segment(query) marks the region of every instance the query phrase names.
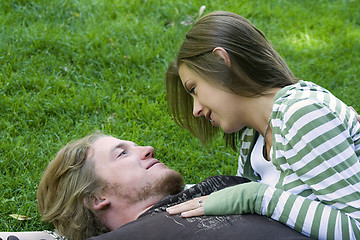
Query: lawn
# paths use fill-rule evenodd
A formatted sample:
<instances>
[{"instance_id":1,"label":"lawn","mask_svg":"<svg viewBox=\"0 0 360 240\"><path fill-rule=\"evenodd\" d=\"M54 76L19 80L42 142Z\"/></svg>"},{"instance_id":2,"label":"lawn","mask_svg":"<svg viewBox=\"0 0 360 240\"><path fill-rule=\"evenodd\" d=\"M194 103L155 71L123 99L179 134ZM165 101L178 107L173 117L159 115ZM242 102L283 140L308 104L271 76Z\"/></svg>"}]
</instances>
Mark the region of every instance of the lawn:
<instances>
[{"instance_id":1,"label":"lawn","mask_svg":"<svg viewBox=\"0 0 360 240\"><path fill-rule=\"evenodd\" d=\"M182 173L188 183L198 182L208 176L223 174L236 174L237 164L237 154L224 146L221 138L206 148L187 132L174 124L168 113L165 97L164 74L168 64L174 57L186 33L197 18L200 7L205 4L205 14L217 10L233 11L251 20L268 38L285 59L298 78L315 82L327 88L346 103L360 110L360 105L358 96L360 83L360 2L356 0L303 0L232 1L216 0L207 1L123 0L9 0L0 2L0 141L0 231L28 231L52 228L41 222L36 203L36 190L43 170L59 149L70 140L82 137L97 130L124 139L131 140L141 145L152 145L156 150L157 158ZM20 214L32 218L21 222L13 218L9 214Z\"/></svg>"}]
</instances>

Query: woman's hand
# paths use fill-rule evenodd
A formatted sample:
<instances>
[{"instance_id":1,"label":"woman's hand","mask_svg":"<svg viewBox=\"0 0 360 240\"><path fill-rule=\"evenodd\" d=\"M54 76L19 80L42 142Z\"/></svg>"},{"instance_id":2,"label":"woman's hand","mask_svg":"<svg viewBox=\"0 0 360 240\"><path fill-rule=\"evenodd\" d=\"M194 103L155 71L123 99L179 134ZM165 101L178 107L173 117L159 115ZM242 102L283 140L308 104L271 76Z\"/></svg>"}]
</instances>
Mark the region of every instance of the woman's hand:
<instances>
[{"instance_id":1,"label":"woman's hand","mask_svg":"<svg viewBox=\"0 0 360 240\"><path fill-rule=\"evenodd\" d=\"M166 209L167 212L172 215L179 214L183 217L191 217L204 215L204 210L203 206L205 202L205 201L208 196L202 196L177 205L171 207Z\"/></svg>"}]
</instances>

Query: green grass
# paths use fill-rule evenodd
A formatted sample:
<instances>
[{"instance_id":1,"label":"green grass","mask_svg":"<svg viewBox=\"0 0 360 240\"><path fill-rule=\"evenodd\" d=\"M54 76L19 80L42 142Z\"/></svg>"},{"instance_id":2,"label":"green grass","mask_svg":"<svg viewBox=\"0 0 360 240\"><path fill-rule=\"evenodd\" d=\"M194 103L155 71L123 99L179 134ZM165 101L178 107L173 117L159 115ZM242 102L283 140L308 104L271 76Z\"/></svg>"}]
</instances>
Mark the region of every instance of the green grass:
<instances>
[{"instance_id":1,"label":"green grass","mask_svg":"<svg viewBox=\"0 0 360 240\"><path fill-rule=\"evenodd\" d=\"M75 138L79 138L96 130L138 143L154 146L158 158L184 175L187 182L197 182L210 175L235 174L237 167L236 153L224 147L220 140L211 147L205 148L187 132L174 124L167 112L163 78L168 63L174 58L178 48L191 25L185 25L181 22L195 20L201 5L206 5L205 13L217 10L233 11L248 18L262 30L289 64L298 78L313 81L329 89L346 103L360 110L358 95L360 83L360 4L358 0L338 0L320 1L308 0L226 1L222 0L200 1L172 1L150 0L146 1L104 0L33 0L8 0L0 2L0 167L2 173L0 179L0 231L24 231L39 230L50 227L40 222L36 202L36 189L43 170L62 145ZM19 221L12 218L8 214L20 214L32 217L31 221Z\"/></svg>"}]
</instances>

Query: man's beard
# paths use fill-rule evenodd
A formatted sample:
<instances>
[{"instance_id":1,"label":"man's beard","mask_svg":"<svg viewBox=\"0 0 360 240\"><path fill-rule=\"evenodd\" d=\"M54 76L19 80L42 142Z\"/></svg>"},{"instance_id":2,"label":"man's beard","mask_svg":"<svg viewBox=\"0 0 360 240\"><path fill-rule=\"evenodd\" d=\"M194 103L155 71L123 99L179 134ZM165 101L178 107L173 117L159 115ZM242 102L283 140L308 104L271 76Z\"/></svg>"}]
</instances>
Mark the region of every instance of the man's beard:
<instances>
[{"instance_id":1,"label":"man's beard","mask_svg":"<svg viewBox=\"0 0 360 240\"><path fill-rule=\"evenodd\" d=\"M129 204L133 204L138 202L143 201L152 197L163 197L176 194L180 192L184 189L184 181L182 175L174 170L168 171L160 177L149 183L141 187L135 192L128 189L126 190L126 186L122 186L121 184L108 184L106 190L106 191L110 191L114 194L123 199L127 200Z\"/></svg>"}]
</instances>

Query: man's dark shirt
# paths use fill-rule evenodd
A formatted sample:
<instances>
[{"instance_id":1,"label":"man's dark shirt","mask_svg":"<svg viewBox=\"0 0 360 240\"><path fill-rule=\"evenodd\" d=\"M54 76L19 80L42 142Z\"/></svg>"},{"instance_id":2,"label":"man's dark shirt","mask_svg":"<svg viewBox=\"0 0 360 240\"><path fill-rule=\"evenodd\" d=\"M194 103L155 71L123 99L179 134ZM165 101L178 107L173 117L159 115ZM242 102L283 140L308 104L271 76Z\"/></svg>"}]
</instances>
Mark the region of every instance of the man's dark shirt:
<instances>
[{"instance_id":1,"label":"man's dark shirt","mask_svg":"<svg viewBox=\"0 0 360 240\"><path fill-rule=\"evenodd\" d=\"M165 239L178 240L188 239L199 240L222 239L230 240L247 239L287 239L310 239L305 236L278 222L264 216L250 214L246 215L208 216L204 216L188 218L184 218L179 215L170 215L166 212L166 208L197 197L207 195L218 190L241 183L248 182L248 180L243 178L232 176L215 176L207 179L194 186L175 195L166 197L140 216L137 220L124 225L113 231L90 239L93 240L112 240L116 239L145 240L154 240Z\"/></svg>"}]
</instances>

